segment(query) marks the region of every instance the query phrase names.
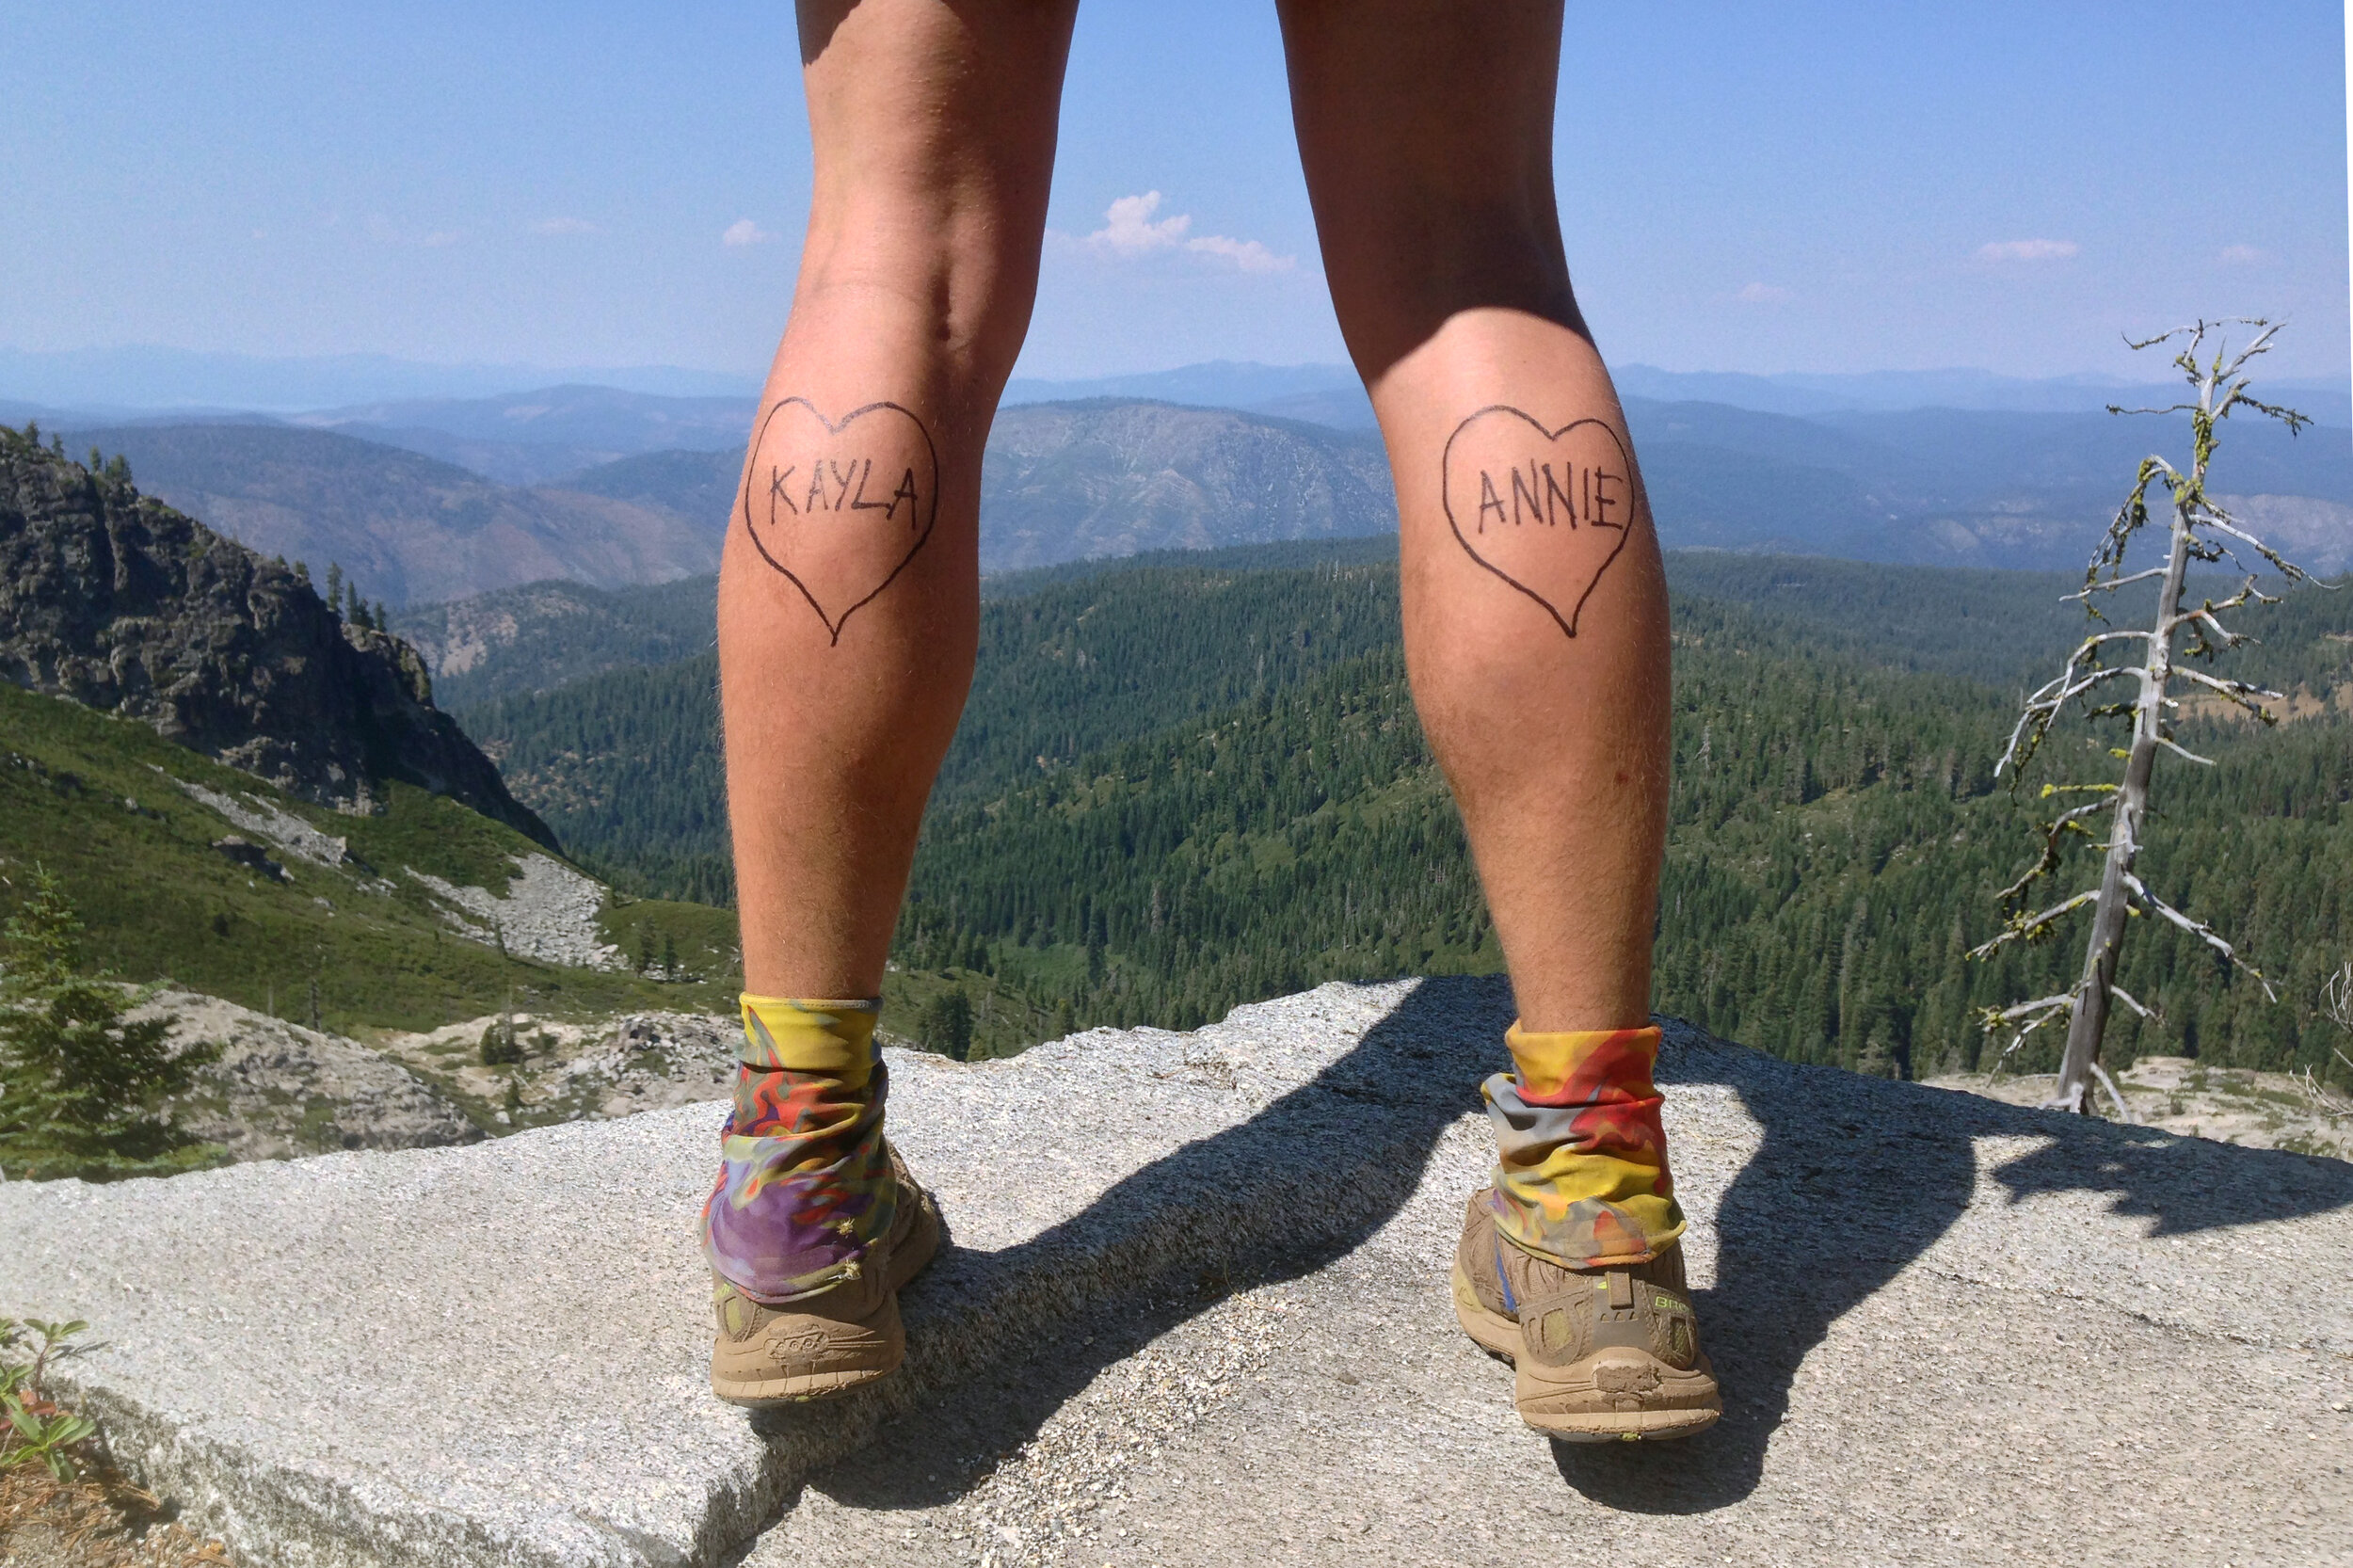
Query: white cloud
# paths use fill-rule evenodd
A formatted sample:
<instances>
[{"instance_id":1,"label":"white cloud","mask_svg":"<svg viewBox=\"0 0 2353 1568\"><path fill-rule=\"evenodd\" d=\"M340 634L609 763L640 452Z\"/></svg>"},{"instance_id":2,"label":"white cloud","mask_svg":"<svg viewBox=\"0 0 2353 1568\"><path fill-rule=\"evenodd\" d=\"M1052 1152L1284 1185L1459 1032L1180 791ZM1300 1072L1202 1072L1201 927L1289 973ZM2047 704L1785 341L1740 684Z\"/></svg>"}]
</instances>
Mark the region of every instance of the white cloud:
<instances>
[{"instance_id":1,"label":"white cloud","mask_svg":"<svg viewBox=\"0 0 2353 1568\"><path fill-rule=\"evenodd\" d=\"M1214 256L1232 262L1240 271L1255 273L1287 272L1296 266L1296 256L1274 254L1261 242L1255 240L1239 240L1220 235L1206 235L1189 240L1185 245L1188 251Z\"/></svg>"},{"instance_id":2,"label":"white cloud","mask_svg":"<svg viewBox=\"0 0 2353 1568\"><path fill-rule=\"evenodd\" d=\"M365 232L371 239L385 245L441 248L458 243L464 236L462 231L440 230L419 232L402 229L381 213L370 215L364 221Z\"/></svg>"},{"instance_id":3,"label":"white cloud","mask_svg":"<svg viewBox=\"0 0 2353 1568\"><path fill-rule=\"evenodd\" d=\"M1164 198L1155 190L1116 199L1107 209L1105 226L1077 242L1099 253L1129 259L1179 248L1189 253L1232 264L1237 270L1251 273L1287 272L1296 267L1296 256L1276 254L1260 241L1214 234L1187 237L1193 222L1190 215L1157 216Z\"/></svg>"},{"instance_id":4,"label":"white cloud","mask_svg":"<svg viewBox=\"0 0 2353 1568\"><path fill-rule=\"evenodd\" d=\"M1191 226L1190 216L1178 215L1156 220L1152 216L1162 201L1162 193L1156 190L1114 200L1108 208L1106 227L1086 236L1088 245L1124 256L1140 255L1176 245Z\"/></svg>"},{"instance_id":5,"label":"white cloud","mask_svg":"<svg viewBox=\"0 0 2353 1568\"><path fill-rule=\"evenodd\" d=\"M600 232L597 226L584 220L568 216L556 216L532 225L533 233L551 236L593 234Z\"/></svg>"},{"instance_id":6,"label":"white cloud","mask_svg":"<svg viewBox=\"0 0 2353 1568\"><path fill-rule=\"evenodd\" d=\"M2219 254L2219 258L2223 263L2231 264L2252 264L2267 259L2265 251L2254 246L2243 244L2233 244L2224 248Z\"/></svg>"},{"instance_id":7,"label":"white cloud","mask_svg":"<svg viewBox=\"0 0 2353 1568\"><path fill-rule=\"evenodd\" d=\"M1737 296L1739 300L1750 303L1769 304L1785 302L1793 296L1789 289L1758 281L1752 281L1737 291Z\"/></svg>"},{"instance_id":8,"label":"white cloud","mask_svg":"<svg viewBox=\"0 0 2353 1568\"><path fill-rule=\"evenodd\" d=\"M750 247L767 242L775 238L773 234L763 230L752 219L746 217L738 220L724 231L721 238L724 245L732 248Z\"/></svg>"},{"instance_id":9,"label":"white cloud","mask_svg":"<svg viewBox=\"0 0 2353 1568\"><path fill-rule=\"evenodd\" d=\"M1977 253L1977 260L1990 263L2051 261L2072 258L2079 254L2079 246L2073 241L2033 238L1990 243L1981 247Z\"/></svg>"}]
</instances>

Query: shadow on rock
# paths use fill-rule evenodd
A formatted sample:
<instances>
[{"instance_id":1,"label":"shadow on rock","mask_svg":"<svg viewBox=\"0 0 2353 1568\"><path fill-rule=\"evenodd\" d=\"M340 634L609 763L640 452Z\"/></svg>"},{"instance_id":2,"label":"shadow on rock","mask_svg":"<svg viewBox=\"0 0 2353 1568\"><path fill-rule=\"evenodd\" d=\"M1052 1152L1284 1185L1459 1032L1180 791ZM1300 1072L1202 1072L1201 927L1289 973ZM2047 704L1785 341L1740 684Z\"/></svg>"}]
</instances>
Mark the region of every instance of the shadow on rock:
<instances>
[{"instance_id":1,"label":"shadow on rock","mask_svg":"<svg viewBox=\"0 0 2353 1568\"><path fill-rule=\"evenodd\" d=\"M1606 1506L1650 1513L1697 1513L1737 1503L1756 1489L1772 1432L1784 1422L1797 1368L1835 1322L1932 1245L1970 1206L1977 1185L1976 1138L2037 1135L2051 1142L1993 1170L2013 1199L2063 1191L2115 1192L2111 1213L2154 1217L2153 1235L2297 1217L2353 1205L2353 1165L2320 1158L2225 1145L1818 1068L1791 1066L1737 1046L1706 1045L1685 1049L1661 1065L1661 1081L1729 1083L1765 1131L1762 1145L1725 1193L1716 1219L1720 1253L1714 1288L1695 1293L1705 1338L1727 1395L1724 1417L1711 1431L1679 1444L1554 1445L1555 1464L1571 1486Z\"/></svg>"},{"instance_id":2,"label":"shadow on rock","mask_svg":"<svg viewBox=\"0 0 2353 1568\"><path fill-rule=\"evenodd\" d=\"M830 1467L812 1483L842 1503L864 1508L922 1508L954 1500L1100 1373L1238 1288L1304 1276L1355 1247L1390 1220L1415 1192L1436 1141L1454 1120L1478 1108L1476 1083L1505 1063L1499 1040L1513 1015L1508 986L1494 978L1427 980L1346 1054L1245 1122L1185 1145L1117 1182L1083 1211L1026 1243L989 1255L951 1248L902 1298L909 1320L910 1368L935 1394L880 1425L872 1445ZM951 1320L940 1302L957 1302L952 1334L924 1331ZM791 1414L761 1418L761 1430L780 1433ZM1280 1237L1251 1256L1248 1239Z\"/></svg>"},{"instance_id":3,"label":"shadow on rock","mask_svg":"<svg viewBox=\"0 0 2353 1568\"><path fill-rule=\"evenodd\" d=\"M1974 1130L2053 1137L2051 1144L1999 1165L1992 1174L2019 1201L2039 1193L2072 1190L2114 1192L2111 1214L2153 1218L2152 1237L2180 1234L2235 1224L2284 1221L2353 1205L2353 1162L2280 1150L2250 1148L2029 1109Z\"/></svg>"},{"instance_id":4,"label":"shadow on rock","mask_svg":"<svg viewBox=\"0 0 2353 1568\"><path fill-rule=\"evenodd\" d=\"M1665 1082L1727 1082L1764 1130L1762 1144L1728 1189L1718 1209L1716 1284L1694 1293L1704 1338L1725 1392L1725 1415L1714 1428L1692 1439L1663 1444L1554 1445L1555 1464L1571 1486L1606 1506L1648 1513L1695 1513L1746 1499L1760 1481L1768 1443L1785 1418L1797 1368L1838 1319L1885 1285L1948 1228L1970 1202L1977 1174L1969 1128L1955 1126L1946 1107L1900 1086L1825 1069L1795 1068L1735 1046L1686 1048L1659 1073Z\"/></svg>"},{"instance_id":5,"label":"shadow on rock","mask_svg":"<svg viewBox=\"0 0 2353 1568\"><path fill-rule=\"evenodd\" d=\"M1026 1243L993 1254L951 1247L904 1295L911 1359L899 1377L824 1410L763 1414L756 1428L788 1447L798 1423L829 1422L873 1431L873 1441L808 1481L843 1504L871 1509L927 1508L958 1499L1098 1375L1238 1288L1305 1276L1365 1241L1409 1200L1444 1129L1478 1106L1476 1083L1505 1062L1499 1042L1513 1009L1501 980L1427 980L1346 1054L1245 1122L1183 1146L1119 1181L1084 1210ZM1801 1364L1836 1322L1929 1249L1971 1204L1977 1182L1976 1137L2007 1134L2055 1139L1994 1173L2018 1196L2068 1189L2117 1192L2117 1213L2154 1215L2161 1232L2312 1213L2353 1203L2353 1167L2307 1157L2228 1148L1820 1068L1801 1067L1680 1028L1659 1065L1662 1084L1719 1082L1734 1088L1763 1130L1763 1142L1719 1205L1716 1284L1697 1294L1705 1338L1728 1395L1722 1421L1684 1443L1555 1446L1562 1480L1600 1504L1645 1513L1697 1513L1736 1504L1754 1492Z\"/></svg>"}]
</instances>

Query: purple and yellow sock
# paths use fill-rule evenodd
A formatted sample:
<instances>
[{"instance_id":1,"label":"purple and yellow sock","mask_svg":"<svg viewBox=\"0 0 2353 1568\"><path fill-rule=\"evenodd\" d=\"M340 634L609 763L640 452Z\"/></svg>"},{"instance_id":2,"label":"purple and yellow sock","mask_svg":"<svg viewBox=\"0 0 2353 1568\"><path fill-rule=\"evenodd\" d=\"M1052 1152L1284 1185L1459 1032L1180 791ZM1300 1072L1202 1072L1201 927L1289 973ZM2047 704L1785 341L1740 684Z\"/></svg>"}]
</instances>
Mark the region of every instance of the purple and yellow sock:
<instances>
[{"instance_id":1,"label":"purple and yellow sock","mask_svg":"<svg viewBox=\"0 0 2353 1568\"><path fill-rule=\"evenodd\" d=\"M1524 1251L1575 1267L1637 1264L1651 1259L1681 1234L1687 1222L1673 1197L1660 1114L1661 1097L1651 1080L1661 1034L1657 1028L1529 1033L1514 1023L1506 1037L1518 1072L1494 1074L1481 1087L1499 1143L1493 1200L1498 1231Z\"/></svg>"},{"instance_id":2,"label":"purple and yellow sock","mask_svg":"<svg viewBox=\"0 0 2353 1568\"><path fill-rule=\"evenodd\" d=\"M883 1132L888 1071L873 1038L880 1001L786 999L745 995L741 998L745 1035L730 1113L722 1134L722 1169L702 1213L703 1249L715 1272L755 1300L774 1304L814 1293L854 1276L868 1246L888 1233L895 1211L897 1189Z\"/></svg>"}]
</instances>

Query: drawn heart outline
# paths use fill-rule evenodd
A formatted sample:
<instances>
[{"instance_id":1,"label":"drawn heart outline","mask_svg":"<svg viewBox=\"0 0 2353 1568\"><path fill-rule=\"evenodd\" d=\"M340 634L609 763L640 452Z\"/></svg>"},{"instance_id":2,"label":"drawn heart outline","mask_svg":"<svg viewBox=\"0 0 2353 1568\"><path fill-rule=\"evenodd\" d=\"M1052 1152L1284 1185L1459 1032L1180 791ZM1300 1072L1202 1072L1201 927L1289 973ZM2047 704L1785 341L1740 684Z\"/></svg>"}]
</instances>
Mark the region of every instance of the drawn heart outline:
<instances>
[{"instance_id":1,"label":"drawn heart outline","mask_svg":"<svg viewBox=\"0 0 2353 1568\"><path fill-rule=\"evenodd\" d=\"M930 537L936 523L938 502L938 461L935 444L920 419L904 406L888 401L876 401L853 409L837 422L830 420L808 399L796 395L780 400L763 416L751 446L753 465L757 465L772 424L788 408L797 406L823 426L829 437L839 437L855 422L872 413L889 412L901 415L921 440L929 462L928 508L921 519L920 530L907 551L874 587L841 611L839 618L829 616L808 583L770 550L753 515L755 485L747 473L741 508L750 538L764 559L801 592L828 630L831 645L837 646L849 616L880 595L911 562ZM770 528L776 527L774 491L769 500Z\"/></svg>"},{"instance_id":2,"label":"drawn heart outline","mask_svg":"<svg viewBox=\"0 0 2353 1568\"><path fill-rule=\"evenodd\" d=\"M1497 404L1480 408L1463 420L1449 439L1442 456L1441 504L1455 537L1474 562L1540 605L1570 639L1575 639L1582 610L1605 572L1624 548L1633 519L1641 510L1641 489L1626 446L1606 420L1590 417L1574 420L1557 429L1547 429L1541 422L1515 407ZM1456 443L1480 422L1492 415L1505 415L1526 424L1546 445L1557 445L1562 439L1586 426L1595 427L1607 438L1622 460L1630 490L1627 524L1614 526L1618 541L1595 568L1566 618L1547 596L1501 568L1482 553L1462 528L1451 493L1452 463Z\"/></svg>"}]
</instances>

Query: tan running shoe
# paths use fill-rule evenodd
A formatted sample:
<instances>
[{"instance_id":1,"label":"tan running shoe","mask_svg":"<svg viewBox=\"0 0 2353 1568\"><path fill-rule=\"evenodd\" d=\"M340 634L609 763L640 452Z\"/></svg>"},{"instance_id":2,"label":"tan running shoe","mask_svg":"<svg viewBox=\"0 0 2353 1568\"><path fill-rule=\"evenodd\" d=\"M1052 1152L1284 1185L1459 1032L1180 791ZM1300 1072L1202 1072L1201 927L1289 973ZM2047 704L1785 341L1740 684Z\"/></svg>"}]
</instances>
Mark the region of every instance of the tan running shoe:
<instances>
[{"instance_id":1,"label":"tan running shoe","mask_svg":"<svg viewBox=\"0 0 2353 1568\"><path fill-rule=\"evenodd\" d=\"M1567 1442L1677 1438L1714 1425L1723 1408L1712 1368L1700 1347L1679 1243L1647 1263L1615 1268L1573 1269L1529 1254L1502 1238L1495 1225L1491 1188L1471 1198L1450 1284L1458 1319L1476 1343L1514 1364L1514 1407L1528 1426Z\"/></svg>"},{"instance_id":2,"label":"tan running shoe","mask_svg":"<svg viewBox=\"0 0 2353 1568\"><path fill-rule=\"evenodd\" d=\"M829 1398L881 1378L896 1368L904 1358L904 1339L896 1293L932 1260L942 1236L936 1201L914 1180L894 1148L891 1159L900 1192L891 1229L882 1241L870 1249L857 1275L816 1294L776 1306L756 1301L713 1273L716 1335L712 1360L712 1385L718 1399L755 1407Z\"/></svg>"}]
</instances>

